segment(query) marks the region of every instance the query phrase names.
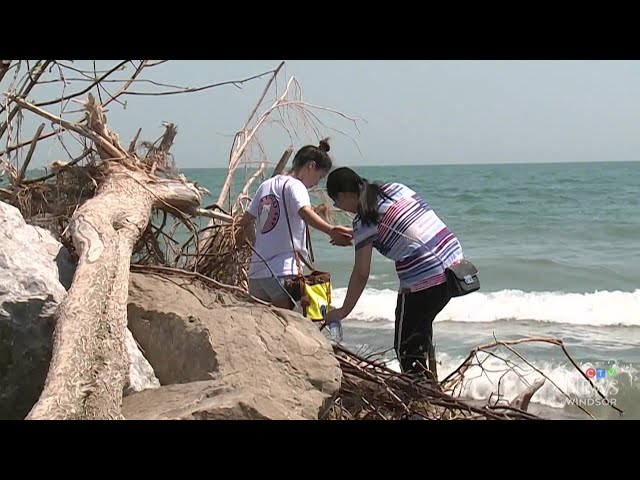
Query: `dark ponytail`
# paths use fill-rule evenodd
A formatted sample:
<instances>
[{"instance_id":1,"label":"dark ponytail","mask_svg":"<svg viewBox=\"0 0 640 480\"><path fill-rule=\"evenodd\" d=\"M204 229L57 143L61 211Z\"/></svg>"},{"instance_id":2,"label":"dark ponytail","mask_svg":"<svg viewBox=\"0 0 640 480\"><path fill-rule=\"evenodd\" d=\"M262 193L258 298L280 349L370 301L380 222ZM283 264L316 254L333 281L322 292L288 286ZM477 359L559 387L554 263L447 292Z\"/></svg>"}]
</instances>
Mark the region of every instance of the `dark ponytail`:
<instances>
[{"instance_id":1,"label":"dark ponytail","mask_svg":"<svg viewBox=\"0 0 640 480\"><path fill-rule=\"evenodd\" d=\"M380 196L390 198L384 192L379 184L367 182L367 179L361 177L354 171L347 167L341 167L330 173L327 179L327 193L334 200L338 193L354 193L358 195L358 213L363 225L374 224L378 223L379 219L378 204L378 199Z\"/></svg>"},{"instance_id":2,"label":"dark ponytail","mask_svg":"<svg viewBox=\"0 0 640 480\"><path fill-rule=\"evenodd\" d=\"M359 215L362 220L363 225L374 224L378 223L379 218L378 205L378 198L381 196L386 196L382 190L381 186L376 183L369 183L365 178L361 178L362 182L359 195L358 212Z\"/></svg>"}]
</instances>

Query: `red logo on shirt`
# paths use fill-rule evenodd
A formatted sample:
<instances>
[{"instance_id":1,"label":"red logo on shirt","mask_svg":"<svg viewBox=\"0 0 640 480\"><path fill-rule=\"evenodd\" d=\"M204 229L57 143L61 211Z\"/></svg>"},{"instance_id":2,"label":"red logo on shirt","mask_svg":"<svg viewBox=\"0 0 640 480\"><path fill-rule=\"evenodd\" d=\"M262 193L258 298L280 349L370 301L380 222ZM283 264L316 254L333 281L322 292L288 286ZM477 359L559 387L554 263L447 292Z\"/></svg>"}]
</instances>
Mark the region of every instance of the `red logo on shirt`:
<instances>
[{"instance_id":1,"label":"red logo on shirt","mask_svg":"<svg viewBox=\"0 0 640 480\"><path fill-rule=\"evenodd\" d=\"M280 207L276 196L270 194L261 198L258 209L258 218L260 231L263 235L269 232L277 225L280 215Z\"/></svg>"}]
</instances>

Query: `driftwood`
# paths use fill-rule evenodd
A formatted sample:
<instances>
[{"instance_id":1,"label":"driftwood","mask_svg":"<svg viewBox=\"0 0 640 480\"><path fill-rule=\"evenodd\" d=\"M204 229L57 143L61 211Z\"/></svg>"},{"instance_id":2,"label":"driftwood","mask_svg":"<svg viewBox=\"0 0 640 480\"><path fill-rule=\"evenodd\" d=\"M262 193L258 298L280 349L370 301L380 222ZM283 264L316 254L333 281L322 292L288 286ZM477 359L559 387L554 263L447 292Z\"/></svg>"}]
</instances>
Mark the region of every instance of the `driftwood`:
<instances>
[{"instance_id":1,"label":"driftwood","mask_svg":"<svg viewBox=\"0 0 640 480\"><path fill-rule=\"evenodd\" d=\"M152 174L165 151L156 152L157 157L153 162L145 164L125 151L103 122L103 116L91 93L85 105L88 116L87 126L73 124L48 114L18 98L13 99L20 107L31 110L93 140L103 162L100 168L103 179L95 191L95 195L77 208L69 223L69 233L78 258L78 263L71 288L56 312L56 326L51 364L42 395L29 414L28 419L91 418L119 418L126 370L128 365L124 350L124 334L127 323L126 307L128 294L129 265L134 245L147 226L153 208L191 213L196 213L201 201L201 192L190 183L177 179L157 178ZM171 137L176 133L168 127L165 136Z\"/></svg>"},{"instance_id":2,"label":"driftwood","mask_svg":"<svg viewBox=\"0 0 640 480\"><path fill-rule=\"evenodd\" d=\"M124 60L103 71L83 69L65 61L43 60L33 63L26 61L0 61L0 81L9 81L1 106L0 138L4 147L0 152L0 171L8 175L9 185L0 189L0 199L18 206L27 220L47 227L68 247L78 262L71 288L57 310L52 359L42 394L27 419L87 419L120 418L123 388L128 365L123 346L127 317L128 278L132 261L141 258L148 268L173 269L182 258L189 258L188 248L177 249L165 256L158 247L161 237L175 247L175 225L182 225L192 232L196 256L210 256L237 268L237 275L232 275L227 283L216 281L214 272L205 277L198 271L190 272L220 287L243 290L241 279L245 263L231 258L224 250L236 252L234 214L216 206L204 209L200 207L203 195L210 193L178 174L170 152L177 131L174 124L166 123L164 135L154 142L139 142L140 129L126 149L120 144L118 136L107 127L104 107L126 95L167 95L194 92L227 84L234 86L270 74L270 79L260 100L249 117L238 138L245 136L235 145L228 177L219 197L224 198L228 193L235 170L241 163L250 164L245 155L259 128L274 110L292 108L303 113L306 105L299 96L299 87L293 76L288 82L286 93L266 112L257 112L283 64L274 70L241 80L188 88L165 85L140 78L142 71L164 62ZM64 147L63 135L72 136L85 150L68 161L56 161L51 164L51 172L36 179L28 178L28 168L40 142L56 136ZM21 122L16 123L26 112L48 120L54 131L43 133L45 123L40 125L29 141L20 140ZM36 101L30 99L35 86L45 82L66 85L59 98ZM268 163L264 161L247 182L236 204L246 203L251 184L263 175ZM219 233L205 250L202 238L210 238L210 230L197 228L197 219L206 217ZM63 116L70 101L82 104L84 117L75 121ZM167 89L161 92L137 91L129 88L146 81ZM125 79L116 79L115 75L130 64L135 71ZM44 107L58 105L63 112L56 115ZM23 148L28 148L27 156L20 161L16 155ZM121 87L114 93L107 88L112 81ZM168 218L175 220L168 234L165 227ZM67 88L75 81L85 82L80 88ZM158 214L163 218L161 226L152 225ZM43 80L55 70L54 79ZM71 82L70 75L81 76Z\"/></svg>"},{"instance_id":3,"label":"driftwood","mask_svg":"<svg viewBox=\"0 0 640 480\"><path fill-rule=\"evenodd\" d=\"M284 151L282 156L280 160L278 162L272 173L271 177L278 175L283 172L290 157L293 151L293 147L289 147Z\"/></svg>"},{"instance_id":4,"label":"driftwood","mask_svg":"<svg viewBox=\"0 0 640 480\"><path fill-rule=\"evenodd\" d=\"M28 219L33 213L64 218L56 232L75 254L78 263L70 290L57 310L51 363L42 394L27 419L86 419L119 418L124 384L128 366L124 350L124 334L127 323L128 280L133 248L146 230L153 212L160 211L182 218L189 216L204 216L230 221L229 216L199 208L204 190L178 175L168 153L177 131L174 125L165 123L165 134L156 142L142 146L147 148L145 156L136 155L135 139L127 150L121 146L117 135L107 127L102 107L122 96L148 63L142 61L120 91L104 102L99 102L91 91L128 61L122 62L93 80L88 87L53 100L36 103L25 99L50 65L71 67L55 61L41 61L30 67L22 87L11 85L2 108L8 110L7 120L0 124L0 137L7 133L6 149L1 153L8 155L13 151L29 145L29 151L19 170L9 162L2 162L10 177L10 188L3 189L3 199L19 206ZM42 134L44 124L40 125L30 142L10 141L15 131L12 121L17 115L28 111L43 118L67 132L76 134L94 145L70 163L56 162L52 165L54 172L38 179L26 179L27 168ZM68 120L41 108L79 97L85 93L89 95L82 103L85 117L79 121ZM61 184L67 187L78 185L83 191L55 190ZM12 64L3 61L0 72L4 77ZM84 168L74 164L88 156L89 163ZM64 183L69 174L73 183ZM55 177L54 184L44 182ZM17 73L21 66L13 63Z\"/></svg>"},{"instance_id":5,"label":"driftwood","mask_svg":"<svg viewBox=\"0 0 640 480\"><path fill-rule=\"evenodd\" d=\"M530 402L533 396L544 384L546 380L545 378L541 378L537 380L527 389L514 398L509 404L512 407L514 407L524 411L527 411Z\"/></svg>"}]
</instances>

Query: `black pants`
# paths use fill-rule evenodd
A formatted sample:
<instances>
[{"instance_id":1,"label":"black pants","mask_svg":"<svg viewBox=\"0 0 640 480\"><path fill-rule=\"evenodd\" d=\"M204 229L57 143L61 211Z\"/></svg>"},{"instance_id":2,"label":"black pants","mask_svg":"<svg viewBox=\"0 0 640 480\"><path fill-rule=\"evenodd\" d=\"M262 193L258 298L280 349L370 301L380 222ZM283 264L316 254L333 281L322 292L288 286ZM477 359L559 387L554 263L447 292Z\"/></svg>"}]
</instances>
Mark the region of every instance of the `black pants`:
<instances>
[{"instance_id":1,"label":"black pants","mask_svg":"<svg viewBox=\"0 0 640 480\"><path fill-rule=\"evenodd\" d=\"M402 372L423 372L423 367L428 369L428 353L432 343L432 324L435 318L444 308L451 298L447 288L447 283L439 285L420 291L398 295L396 311L396 316L394 346L401 368ZM418 361L422 366L413 364Z\"/></svg>"}]
</instances>

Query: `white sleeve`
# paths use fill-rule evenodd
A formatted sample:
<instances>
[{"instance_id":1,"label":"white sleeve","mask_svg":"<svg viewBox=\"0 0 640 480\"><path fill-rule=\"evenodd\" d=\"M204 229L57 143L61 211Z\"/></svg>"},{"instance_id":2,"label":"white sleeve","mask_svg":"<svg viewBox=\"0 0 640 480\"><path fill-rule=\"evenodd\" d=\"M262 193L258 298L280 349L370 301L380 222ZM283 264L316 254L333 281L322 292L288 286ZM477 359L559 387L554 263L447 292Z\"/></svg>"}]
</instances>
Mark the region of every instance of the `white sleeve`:
<instances>
[{"instance_id":1,"label":"white sleeve","mask_svg":"<svg viewBox=\"0 0 640 480\"><path fill-rule=\"evenodd\" d=\"M307 188L299 180L291 180L286 183L285 191L287 206L291 214L294 212L298 213L301 208L311 205L310 198Z\"/></svg>"}]
</instances>

